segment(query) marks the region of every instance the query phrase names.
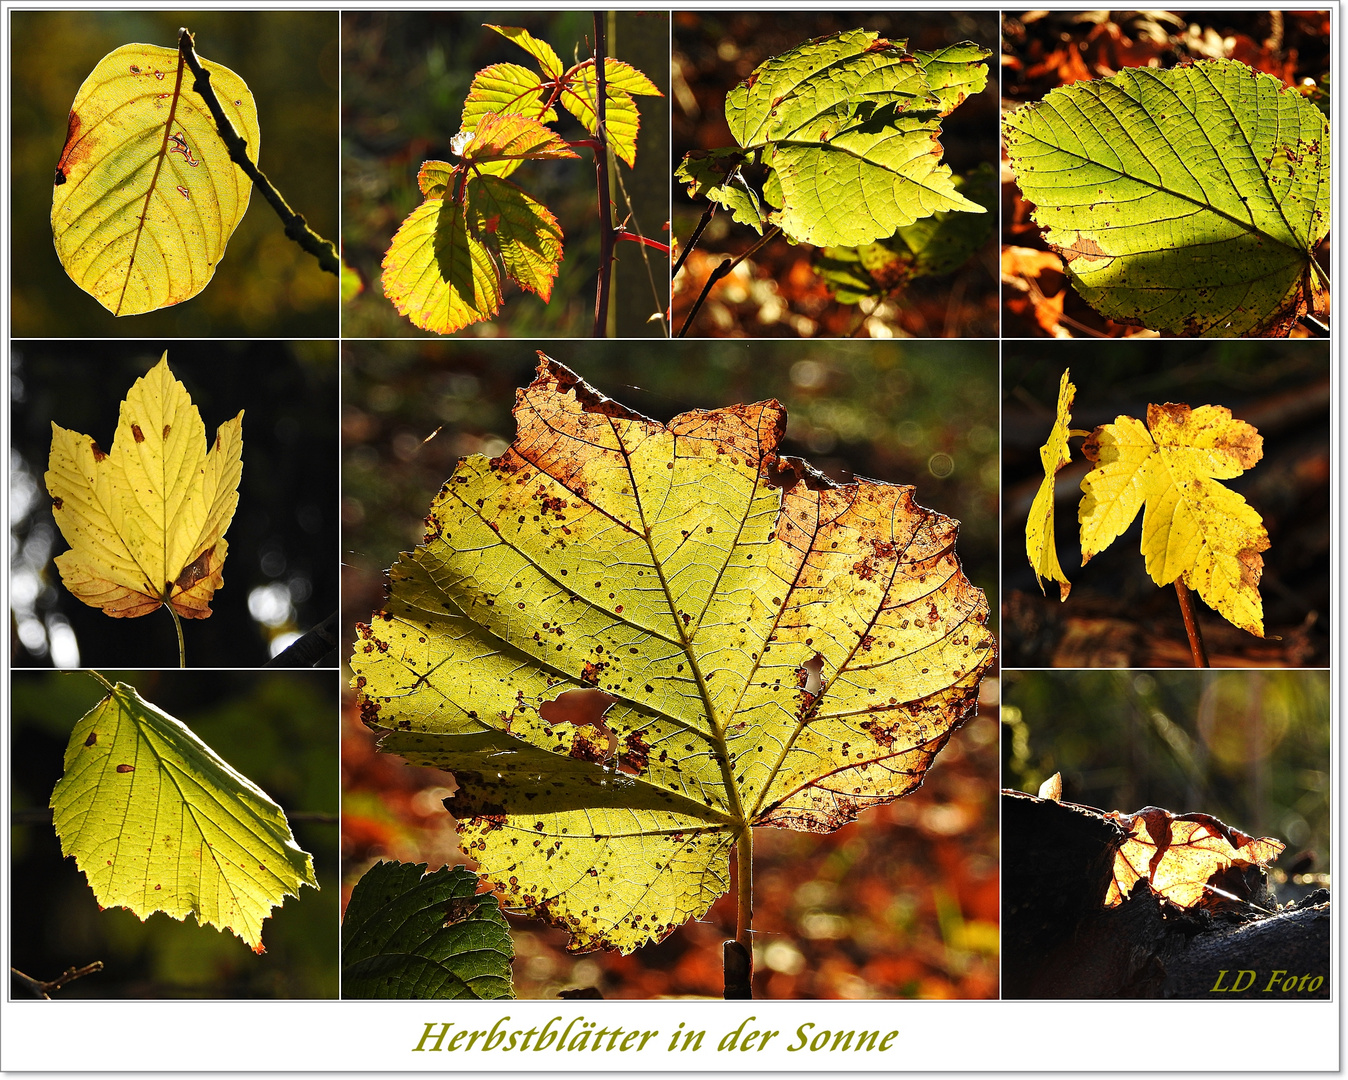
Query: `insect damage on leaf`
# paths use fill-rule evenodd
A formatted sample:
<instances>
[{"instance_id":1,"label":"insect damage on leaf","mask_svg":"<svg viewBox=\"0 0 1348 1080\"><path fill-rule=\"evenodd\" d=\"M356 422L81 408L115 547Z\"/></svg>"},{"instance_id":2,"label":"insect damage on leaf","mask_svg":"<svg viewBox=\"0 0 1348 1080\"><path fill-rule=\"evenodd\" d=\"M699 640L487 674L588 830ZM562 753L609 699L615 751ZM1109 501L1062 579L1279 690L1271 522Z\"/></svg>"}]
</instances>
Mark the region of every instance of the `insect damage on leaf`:
<instances>
[{"instance_id":1,"label":"insect damage on leaf","mask_svg":"<svg viewBox=\"0 0 1348 1080\"><path fill-rule=\"evenodd\" d=\"M570 930L573 948L635 949L701 913L727 888L729 853L745 828L768 825L825 832L913 789L953 731L975 708L979 681L996 656L985 597L963 575L954 551L956 523L915 503L913 488L862 480L839 486L777 451L787 417L776 401L686 413L660 425L599 394L565 368L542 356L536 380L517 394L515 441L500 458L463 460L432 504L424 544L393 566L387 607L359 629L351 663L364 721L382 733L381 750L454 772L459 790L449 802L465 848L501 890L505 906L535 911Z\"/></svg>"},{"instance_id":2,"label":"insect damage on leaf","mask_svg":"<svg viewBox=\"0 0 1348 1080\"><path fill-rule=\"evenodd\" d=\"M55 173L51 221L57 256L73 281L115 315L141 314L188 300L206 287L250 201L252 181L232 162L204 100L192 90L192 75L185 75L177 49L133 43L105 55L78 90L69 115L67 137ZM256 163L260 138L256 107L246 83L230 69L202 59L224 110L246 144L247 156Z\"/></svg>"},{"instance_id":3,"label":"insect damage on leaf","mask_svg":"<svg viewBox=\"0 0 1348 1080\"><path fill-rule=\"evenodd\" d=\"M1115 856L1112 878L1104 904L1109 908L1122 904L1139 880L1145 880L1153 891L1179 906L1214 905L1230 897L1246 900L1248 892L1243 879L1246 871L1261 871L1278 857L1286 845L1273 838L1254 838L1204 813L1175 815L1159 807L1146 807L1134 814L1112 812L1106 815L1129 831Z\"/></svg>"},{"instance_id":4,"label":"insect damage on leaf","mask_svg":"<svg viewBox=\"0 0 1348 1080\"><path fill-rule=\"evenodd\" d=\"M65 754L64 771L50 798L54 824L63 851L85 874L100 907L123 906L142 919L159 910L180 921L192 913L198 922L232 932L261 954L262 924L275 908L304 884L318 888L310 855L298 848L282 809L258 787L227 764L180 721L143 700L133 687L120 683L74 726Z\"/></svg>"},{"instance_id":5,"label":"insect damage on leaf","mask_svg":"<svg viewBox=\"0 0 1348 1080\"><path fill-rule=\"evenodd\" d=\"M111 451L105 454L91 437L52 424L52 447L45 484L51 496L55 521L72 549L55 558L65 586L79 599L115 617L142 616L167 603L182 618L208 618L213 594L223 583L222 567L228 548L224 536L236 509L242 466L242 412L220 426L208 450L205 427L186 390L169 369L166 352L155 366L132 386L123 404Z\"/></svg>"}]
</instances>

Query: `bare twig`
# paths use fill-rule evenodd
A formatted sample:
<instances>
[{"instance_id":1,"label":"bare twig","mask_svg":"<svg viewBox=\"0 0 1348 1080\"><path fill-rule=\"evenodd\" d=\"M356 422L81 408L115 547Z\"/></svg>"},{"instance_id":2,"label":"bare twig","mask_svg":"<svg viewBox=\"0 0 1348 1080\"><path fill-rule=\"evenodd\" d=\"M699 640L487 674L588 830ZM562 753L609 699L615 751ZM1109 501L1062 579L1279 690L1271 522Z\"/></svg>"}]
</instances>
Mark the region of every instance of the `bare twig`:
<instances>
[{"instance_id":1,"label":"bare twig","mask_svg":"<svg viewBox=\"0 0 1348 1080\"><path fill-rule=\"evenodd\" d=\"M755 253L778 235L781 231L779 227L774 227L743 253L734 259L725 258L710 274L698 298L690 309L677 336L681 338L686 335L702 305L705 301L713 285L733 271L735 267Z\"/></svg>"},{"instance_id":2,"label":"bare twig","mask_svg":"<svg viewBox=\"0 0 1348 1080\"><path fill-rule=\"evenodd\" d=\"M595 39L596 101L596 129L600 148L595 154L598 191L598 207L600 222L600 251L593 338L606 336L614 241L608 167L608 140L606 124L606 42L603 12L595 12L593 18Z\"/></svg>"},{"instance_id":3,"label":"bare twig","mask_svg":"<svg viewBox=\"0 0 1348 1080\"><path fill-rule=\"evenodd\" d=\"M204 100L216 123L218 131L228 150L231 158L259 189L283 222L285 235L316 258L321 268L340 278L341 265L337 251L331 242L322 238L309 227L303 216L292 210L271 182L246 155L246 141L237 133L210 85L210 77L195 53L193 34L184 26L180 31L179 54L195 75L194 89Z\"/></svg>"},{"instance_id":4,"label":"bare twig","mask_svg":"<svg viewBox=\"0 0 1348 1080\"><path fill-rule=\"evenodd\" d=\"M46 981L35 979L11 966L11 973L23 982L34 996L46 1000L51 1000L50 991L56 990L77 979L104 969L103 961L95 961L80 967L71 967L55 979Z\"/></svg>"}]
</instances>

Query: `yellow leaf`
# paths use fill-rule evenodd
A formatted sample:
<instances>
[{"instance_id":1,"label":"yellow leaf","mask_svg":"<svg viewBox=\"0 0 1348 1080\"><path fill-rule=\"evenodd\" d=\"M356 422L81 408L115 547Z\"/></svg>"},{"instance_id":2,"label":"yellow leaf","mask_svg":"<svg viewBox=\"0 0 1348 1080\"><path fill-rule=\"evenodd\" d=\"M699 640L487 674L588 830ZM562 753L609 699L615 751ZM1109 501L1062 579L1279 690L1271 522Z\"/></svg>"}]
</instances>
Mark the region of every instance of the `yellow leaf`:
<instances>
[{"instance_id":1,"label":"yellow leaf","mask_svg":"<svg viewBox=\"0 0 1348 1080\"><path fill-rule=\"evenodd\" d=\"M70 431L54 423L51 456L45 482L53 501L54 518L71 549L55 559L65 585L76 597L116 618L146 615L165 603L184 618L208 618L213 592L222 585L222 567L228 545L223 538L238 503L237 487L241 474L242 412L219 427L213 446L207 451L204 423L182 384L172 376L165 353L158 364L134 384L122 405L111 452L106 454L90 436Z\"/></svg>"},{"instance_id":2,"label":"yellow leaf","mask_svg":"<svg viewBox=\"0 0 1348 1080\"><path fill-rule=\"evenodd\" d=\"M1159 586L1180 579L1236 627L1263 637L1262 604L1258 590L1268 538L1260 516L1241 496L1215 481L1239 476L1262 457L1262 439L1254 427L1233 417L1224 406L1149 405L1147 426L1135 418L1121 416L1095 430L1082 451L1097 465L1084 479L1079 515L1084 563L1107 546L1128 527L1145 502L1141 548L1149 574Z\"/></svg>"},{"instance_id":3,"label":"yellow leaf","mask_svg":"<svg viewBox=\"0 0 1348 1080\"><path fill-rule=\"evenodd\" d=\"M1048 440L1039 450L1045 476L1033 501L1026 524L1027 555L1043 590L1042 579L1059 581L1060 600L1066 601L1071 587L1059 563L1056 551L1054 523L1054 502L1056 473L1071 460L1068 444L1071 409L1076 387L1068 381L1070 370L1065 370L1061 377L1055 422Z\"/></svg>"},{"instance_id":4,"label":"yellow leaf","mask_svg":"<svg viewBox=\"0 0 1348 1080\"><path fill-rule=\"evenodd\" d=\"M1154 891L1174 903L1188 908L1208 898L1210 885L1222 889L1227 871L1268 866L1286 847L1275 838L1253 838L1204 813L1174 815L1159 807L1146 807L1134 814L1113 813L1108 814L1130 832L1115 855L1112 879L1106 896L1105 907L1122 905L1139 879L1145 879Z\"/></svg>"},{"instance_id":5,"label":"yellow leaf","mask_svg":"<svg viewBox=\"0 0 1348 1080\"><path fill-rule=\"evenodd\" d=\"M56 251L70 278L115 315L140 314L189 300L207 285L249 203L252 183L230 159L203 99L192 88L193 77L174 49L133 43L105 55L82 85L71 108L65 144L56 171L51 218ZM246 143L249 159L257 161L259 136L256 108L246 83L228 68L202 60L224 111Z\"/></svg>"}]
</instances>

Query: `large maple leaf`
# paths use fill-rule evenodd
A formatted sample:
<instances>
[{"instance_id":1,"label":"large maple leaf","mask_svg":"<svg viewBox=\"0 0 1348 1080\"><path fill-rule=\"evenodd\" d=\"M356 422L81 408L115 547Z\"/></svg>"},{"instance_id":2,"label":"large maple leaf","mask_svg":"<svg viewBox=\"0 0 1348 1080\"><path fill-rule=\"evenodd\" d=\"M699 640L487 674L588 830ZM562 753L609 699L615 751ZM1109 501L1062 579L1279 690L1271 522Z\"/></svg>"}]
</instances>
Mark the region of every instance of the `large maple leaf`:
<instances>
[{"instance_id":1,"label":"large maple leaf","mask_svg":"<svg viewBox=\"0 0 1348 1080\"><path fill-rule=\"evenodd\" d=\"M954 551L957 523L916 504L912 488L863 480L836 486L798 460L778 456L786 412L774 401L683 414L664 426L611 401L544 356L536 380L517 395L517 439L501 457L463 460L432 505L423 545L392 567L390 600L360 631L351 663L365 723L384 733L380 749L453 771L459 788L450 802L465 848L499 886L506 906L534 910L569 929L573 948L616 947L628 952L704 912L727 887L729 852L756 825L827 832L917 787L933 758L975 706L979 681L996 656L986 599L963 575Z\"/></svg>"},{"instance_id":2,"label":"large maple leaf","mask_svg":"<svg viewBox=\"0 0 1348 1080\"><path fill-rule=\"evenodd\" d=\"M124 402L110 452L105 453L93 438L52 424L52 448L45 483L52 498L54 519L71 548L55 560L65 586L79 599L113 617L142 616L166 605L183 618L208 618L213 594L223 583L222 568L228 546L223 536L236 510L242 466L242 412L219 427L213 445L207 448L205 425L185 389L169 370L166 352L159 363L133 385Z\"/></svg>"}]
</instances>

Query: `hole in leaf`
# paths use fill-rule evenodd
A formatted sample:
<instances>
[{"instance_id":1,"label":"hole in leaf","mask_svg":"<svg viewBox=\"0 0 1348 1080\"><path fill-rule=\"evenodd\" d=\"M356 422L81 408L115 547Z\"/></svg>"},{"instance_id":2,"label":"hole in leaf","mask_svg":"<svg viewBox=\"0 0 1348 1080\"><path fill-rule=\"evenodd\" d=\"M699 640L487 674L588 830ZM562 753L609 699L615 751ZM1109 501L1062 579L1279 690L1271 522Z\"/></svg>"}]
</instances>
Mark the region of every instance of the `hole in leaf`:
<instances>
[{"instance_id":1,"label":"hole in leaf","mask_svg":"<svg viewBox=\"0 0 1348 1080\"><path fill-rule=\"evenodd\" d=\"M798 671L798 683L805 692L813 697L817 697L821 692L823 685L822 673L823 665L822 654L816 653L813 658L803 664Z\"/></svg>"},{"instance_id":2,"label":"hole in leaf","mask_svg":"<svg viewBox=\"0 0 1348 1080\"><path fill-rule=\"evenodd\" d=\"M598 689L578 689L564 692L555 699L541 703L539 711L541 717L553 725L567 723L579 726L592 726L608 741L603 756L611 757L617 746L617 739L602 719L608 710L618 699L614 696Z\"/></svg>"}]
</instances>

